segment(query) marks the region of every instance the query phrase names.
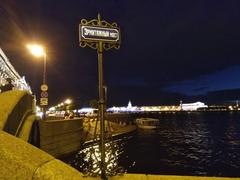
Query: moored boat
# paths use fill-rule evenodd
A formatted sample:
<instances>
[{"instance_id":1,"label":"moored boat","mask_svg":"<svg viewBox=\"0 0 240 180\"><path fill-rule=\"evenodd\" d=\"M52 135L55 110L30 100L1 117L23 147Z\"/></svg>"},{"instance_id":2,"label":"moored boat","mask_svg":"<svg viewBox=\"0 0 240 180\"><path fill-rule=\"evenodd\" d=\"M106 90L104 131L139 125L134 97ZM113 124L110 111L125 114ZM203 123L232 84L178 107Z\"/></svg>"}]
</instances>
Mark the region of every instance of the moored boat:
<instances>
[{"instance_id":1,"label":"moored boat","mask_svg":"<svg viewBox=\"0 0 240 180\"><path fill-rule=\"evenodd\" d=\"M159 127L159 119L151 118L137 118L136 121L136 123L139 128L148 129L154 129Z\"/></svg>"}]
</instances>

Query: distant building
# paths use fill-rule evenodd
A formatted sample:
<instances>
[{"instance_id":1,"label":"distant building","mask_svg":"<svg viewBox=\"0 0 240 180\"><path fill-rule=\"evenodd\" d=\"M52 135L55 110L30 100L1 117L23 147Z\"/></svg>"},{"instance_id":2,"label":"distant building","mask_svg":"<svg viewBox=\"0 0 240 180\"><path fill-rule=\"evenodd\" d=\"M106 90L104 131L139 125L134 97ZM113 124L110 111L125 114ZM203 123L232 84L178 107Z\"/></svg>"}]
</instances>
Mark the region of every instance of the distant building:
<instances>
[{"instance_id":1,"label":"distant building","mask_svg":"<svg viewBox=\"0 0 240 180\"><path fill-rule=\"evenodd\" d=\"M128 107L116 107L114 106L110 108L108 108L107 112L116 112L114 113L123 112L157 112L180 111L195 111L199 108L207 108L208 106L201 102L197 102L193 103L183 104L181 100L180 103L180 105L174 106L176 105L168 106L142 106L140 107L136 106L132 106L132 104L130 100L127 106Z\"/></svg>"},{"instance_id":2,"label":"distant building","mask_svg":"<svg viewBox=\"0 0 240 180\"><path fill-rule=\"evenodd\" d=\"M207 108L208 106L201 102L197 102L193 103L185 103L187 104L182 103L181 106L181 110L186 111L195 111L199 108Z\"/></svg>"},{"instance_id":3,"label":"distant building","mask_svg":"<svg viewBox=\"0 0 240 180\"><path fill-rule=\"evenodd\" d=\"M128 104L127 109L131 109L132 108L132 104L130 100L129 100Z\"/></svg>"},{"instance_id":4,"label":"distant building","mask_svg":"<svg viewBox=\"0 0 240 180\"><path fill-rule=\"evenodd\" d=\"M117 113L124 112L138 112L142 110L136 106L132 106L131 100L130 102L129 100L127 107L117 107L113 106L113 107L107 109L108 112L113 112Z\"/></svg>"}]
</instances>

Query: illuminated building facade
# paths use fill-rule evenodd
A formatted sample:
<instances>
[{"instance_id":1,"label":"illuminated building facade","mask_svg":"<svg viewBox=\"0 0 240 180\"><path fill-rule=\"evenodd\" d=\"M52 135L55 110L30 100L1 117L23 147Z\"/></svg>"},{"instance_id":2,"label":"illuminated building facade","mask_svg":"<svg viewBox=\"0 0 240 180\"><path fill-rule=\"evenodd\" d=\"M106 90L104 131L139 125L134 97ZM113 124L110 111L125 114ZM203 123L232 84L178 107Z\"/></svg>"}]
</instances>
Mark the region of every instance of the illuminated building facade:
<instances>
[{"instance_id":1,"label":"illuminated building facade","mask_svg":"<svg viewBox=\"0 0 240 180\"><path fill-rule=\"evenodd\" d=\"M195 111L199 108L207 108L208 106L201 102L190 103L186 104L175 105L169 106L142 106L140 107L136 106L132 106L130 100L127 107L118 107L112 106L114 107L108 108L109 113L110 112L116 112L114 113L121 112L153 112L176 111Z\"/></svg>"},{"instance_id":2,"label":"illuminated building facade","mask_svg":"<svg viewBox=\"0 0 240 180\"><path fill-rule=\"evenodd\" d=\"M208 106L201 102L197 102L193 103L181 104L181 109L184 111L195 111L199 108L207 108Z\"/></svg>"}]
</instances>

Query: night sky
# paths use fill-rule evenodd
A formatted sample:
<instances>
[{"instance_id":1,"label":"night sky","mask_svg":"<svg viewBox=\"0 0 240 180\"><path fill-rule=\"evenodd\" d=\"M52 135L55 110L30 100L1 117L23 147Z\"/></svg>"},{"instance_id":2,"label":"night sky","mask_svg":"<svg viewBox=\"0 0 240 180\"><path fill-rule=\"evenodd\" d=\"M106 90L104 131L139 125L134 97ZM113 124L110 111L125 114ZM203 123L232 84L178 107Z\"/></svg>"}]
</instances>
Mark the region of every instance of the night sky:
<instances>
[{"instance_id":1,"label":"night sky","mask_svg":"<svg viewBox=\"0 0 240 180\"><path fill-rule=\"evenodd\" d=\"M90 20L96 18L98 13L108 22L117 22L121 29L122 42L120 50L113 50L104 52L104 80L107 86L108 100L108 106L115 105L126 105L130 99L133 105L150 105L179 104L180 99L184 102L192 102L198 100L211 103L232 101L240 98L240 0L202 0L196 1L164 0L160 1L146 0L108 0L104 1L94 0L70 0L66 1L52 0L1 0L0 7L0 46L20 75L25 76L32 89L33 93L39 98L39 90L42 80L43 61L32 57L27 51L25 44L33 41L43 43L47 48L47 80L49 87L49 103L53 105L69 97L78 100L82 106L86 106L90 99L98 99L98 89L97 54L96 50L79 47L78 28L80 20L84 18Z\"/></svg>"}]
</instances>

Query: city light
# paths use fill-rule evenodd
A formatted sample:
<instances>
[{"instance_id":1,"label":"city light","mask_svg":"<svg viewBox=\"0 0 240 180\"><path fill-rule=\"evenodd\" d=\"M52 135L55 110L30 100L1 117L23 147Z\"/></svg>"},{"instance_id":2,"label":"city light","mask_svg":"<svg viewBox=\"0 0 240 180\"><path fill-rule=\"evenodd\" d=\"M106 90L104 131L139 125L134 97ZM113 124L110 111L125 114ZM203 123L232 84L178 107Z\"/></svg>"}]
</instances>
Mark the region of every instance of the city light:
<instances>
[{"instance_id":1,"label":"city light","mask_svg":"<svg viewBox=\"0 0 240 180\"><path fill-rule=\"evenodd\" d=\"M64 103L67 104L71 104L72 102L72 100L70 99L66 99Z\"/></svg>"},{"instance_id":2,"label":"city light","mask_svg":"<svg viewBox=\"0 0 240 180\"><path fill-rule=\"evenodd\" d=\"M55 111L56 109L56 107L53 107L49 108L49 111Z\"/></svg>"},{"instance_id":3,"label":"city light","mask_svg":"<svg viewBox=\"0 0 240 180\"><path fill-rule=\"evenodd\" d=\"M45 55L45 53L44 49L41 45L35 44L27 44L26 46L29 50L31 53L32 54L37 57L40 57Z\"/></svg>"}]
</instances>

